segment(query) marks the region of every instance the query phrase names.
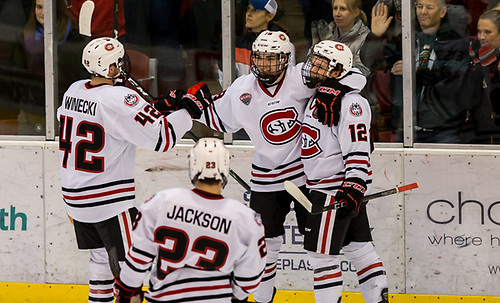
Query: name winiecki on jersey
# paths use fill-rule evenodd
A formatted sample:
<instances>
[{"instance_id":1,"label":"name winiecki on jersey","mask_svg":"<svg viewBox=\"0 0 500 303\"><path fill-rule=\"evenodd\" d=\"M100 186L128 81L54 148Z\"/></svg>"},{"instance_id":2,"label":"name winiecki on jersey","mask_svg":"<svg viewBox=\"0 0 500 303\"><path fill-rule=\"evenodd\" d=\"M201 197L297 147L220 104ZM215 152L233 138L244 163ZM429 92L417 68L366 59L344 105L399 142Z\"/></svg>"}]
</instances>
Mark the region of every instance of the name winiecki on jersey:
<instances>
[{"instance_id":1,"label":"name winiecki on jersey","mask_svg":"<svg viewBox=\"0 0 500 303\"><path fill-rule=\"evenodd\" d=\"M78 112L90 115L95 116L96 112L97 104L98 103L78 98L67 96L66 97L64 103L64 108L67 110Z\"/></svg>"},{"instance_id":2,"label":"name winiecki on jersey","mask_svg":"<svg viewBox=\"0 0 500 303\"><path fill-rule=\"evenodd\" d=\"M170 219L192 224L206 228L226 234L229 232L232 222L233 221L210 214L202 211L184 207L175 205L171 212L167 213L166 217Z\"/></svg>"}]
</instances>

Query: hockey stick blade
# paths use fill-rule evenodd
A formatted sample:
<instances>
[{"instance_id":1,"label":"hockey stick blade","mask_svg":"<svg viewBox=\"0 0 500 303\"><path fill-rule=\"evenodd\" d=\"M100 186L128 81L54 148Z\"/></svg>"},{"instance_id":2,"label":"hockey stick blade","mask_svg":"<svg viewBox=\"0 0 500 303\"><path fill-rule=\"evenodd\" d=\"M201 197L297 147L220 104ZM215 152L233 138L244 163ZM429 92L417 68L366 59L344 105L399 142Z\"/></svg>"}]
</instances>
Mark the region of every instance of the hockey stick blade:
<instances>
[{"instance_id":1,"label":"hockey stick blade","mask_svg":"<svg viewBox=\"0 0 500 303\"><path fill-rule=\"evenodd\" d=\"M128 82L136 88L139 92L149 103L153 102L155 98L148 92L130 75L124 71L121 71L122 75L126 78ZM235 172L231 169L230 168L229 173L247 192L250 192L251 187ZM188 131L188 134L194 142L196 142L200 139L191 131Z\"/></svg>"},{"instance_id":2,"label":"hockey stick blade","mask_svg":"<svg viewBox=\"0 0 500 303\"><path fill-rule=\"evenodd\" d=\"M284 184L285 190L294 198L310 213L312 213L312 204L309 200L303 193L295 184L288 180L284 182Z\"/></svg>"},{"instance_id":3,"label":"hockey stick blade","mask_svg":"<svg viewBox=\"0 0 500 303\"><path fill-rule=\"evenodd\" d=\"M86 36L91 37L91 22L93 13L95 6L94 2L90 0L86 0L81 7L80 11L79 20L79 30L80 34Z\"/></svg>"},{"instance_id":4,"label":"hockey stick blade","mask_svg":"<svg viewBox=\"0 0 500 303\"><path fill-rule=\"evenodd\" d=\"M318 208L319 209L313 209L313 204L309 200L300 190L296 185L289 181L285 181L285 190L291 195L300 203L312 214L320 214L323 212L340 208L341 207L340 203L336 202L330 205ZM393 188L365 196L363 199L363 204L367 204L370 200L394 194L399 193L418 188L418 183L412 183L410 184ZM328 197L333 198L332 195Z\"/></svg>"}]
</instances>

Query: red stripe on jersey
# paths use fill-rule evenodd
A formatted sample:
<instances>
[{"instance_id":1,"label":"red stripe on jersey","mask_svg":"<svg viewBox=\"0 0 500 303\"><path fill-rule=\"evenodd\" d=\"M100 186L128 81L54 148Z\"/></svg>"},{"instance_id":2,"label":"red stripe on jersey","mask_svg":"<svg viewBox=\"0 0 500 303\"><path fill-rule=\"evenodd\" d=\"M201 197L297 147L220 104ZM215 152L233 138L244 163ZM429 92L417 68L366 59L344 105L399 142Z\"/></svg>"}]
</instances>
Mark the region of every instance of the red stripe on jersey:
<instances>
[{"instance_id":1,"label":"red stripe on jersey","mask_svg":"<svg viewBox=\"0 0 500 303\"><path fill-rule=\"evenodd\" d=\"M342 275L341 271L337 272L332 274L326 275L319 277L314 277L314 281L321 281L329 279L341 277Z\"/></svg>"},{"instance_id":2,"label":"red stripe on jersey","mask_svg":"<svg viewBox=\"0 0 500 303\"><path fill-rule=\"evenodd\" d=\"M327 214L325 221L325 225L323 229L323 233L321 245L321 249L320 253L325 254L326 254L327 235L330 230L330 222L333 211L328 211ZM334 203L334 197L332 196L331 195L327 204L328 205L330 205Z\"/></svg>"},{"instance_id":3,"label":"red stripe on jersey","mask_svg":"<svg viewBox=\"0 0 500 303\"><path fill-rule=\"evenodd\" d=\"M153 298L160 298L165 296L181 294L182 293L191 292L195 292L211 290L226 289L231 289L231 287L228 283L224 285L207 286L199 287L195 287L180 289L166 292L153 296Z\"/></svg>"},{"instance_id":4,"label":"red stripe on jersey","mask_svg":"<svg viewBox=\"0 0 500 303\"><path fill-rule=\"evenodd\" d=\"M382 262L377 262L379 263L375 263L357 272L357 275L360 276L369 270L370 270L377 267L383 267L383 266Z\"/></svg>"},{"instance_id":5,"label":"red stripe on jersey","mask_svg":"<svg viewBox=\"0 0 500 303\"><path fill-rule=\"evenodd\" d=\"M163 122L166 136L166 140L165 149L164 147L163 152L165 152L169 149L170 143L170 134L168 124L168 120L167 122L166 116L163 116Z\"/></svg>"},{"instance_id":6,"label":"red stripe on jersey","mask_svg":"<svg viewBox=\"0 0 500 303\"><path fill-rule=\"evenodd\" d=\"M264 271L264 274L268 274L276 270L277 265L275 262L273 266L269 268Z\"/></svg>"},{"instance_id":7,"label":"red stripe on jersey","mask_svg":"<svg viewBox=\"0 0 500 303\"><path fill-rule=\"evenodd\" d=\"M144 265L148 263L148 261L144 261L135 257L134 257L130 254L131 250L129 250L128 255L128 257L134 261L136 263L142 265Z\"/></svg>"},{"instance_id":8,"label":"red stripe on jersey","mask_svg":"<svg viewBox=\"0 0 500 303\"><path fill-rule=\"evenodd\" d=\"M109 294L113 292L113 289L112 288L106 289L94 289L90 288L89 292L92 294Z\"/></svg>"},{"instance_id":9,"label":"red stripe on jersey","mask_svg":"<svg viewBox=\"0 0 500 303\"><path fill-rule=\"evenodd\" d=\"M218 128L218 124L217 126L215 122L216 121L215 116L213 109L213 106L209 106L211 107L208 107L210 116L210 120L211 120L210 124L215 130L220 132L221 131L219 127Z\"/></svg>"},{"instance_id":10,"label":"red stripe on jersey","mask_svg":"<svg viewBox=\"0 0 500 303\"><path fill-rule=\"evenodd\" d=\"M101 193L86 195L75 197L64 195L63 196L65 199L70 200L82 200L100 197L102 197L119 193L135 191L135 186L132 187L124 188L123 188Z\"/></svg>"},{"instance_id":11,"label":"red stripe on jersey","mask_svg":"<svg viewBox=\"0 0 500 303\"><path fill-rule=\"evenodd\" d=\"M350 164L363 164L367 166L367 167L369 166L369 162L365 160L349 160L345 162L345 166L349 165Z\"/></svg>"},{"instance_id":12,"label":"red stripe on jersey","mask_svg":"<svg viewBox=\"0 0 500 303\"><path fill-rule=\"evenodd\" d=\"M260 284L260 281L259 283L249 286L240 286L242 289L248 292L253 289L257 288Z\"/></svg>"},{"instance_id":13,"label":"red stripe on jersey","mask_svg":"<svg viewBox=\"0 0 500 303\"><path fill-rule=\"evenodd\" d=\"M345 177L338 177L340 178L328 179L322 179L321 181L317 182L315 182L308 180L305 182L309 185L314 185L330 183L340 182L344 181Z\"/></svg>"},{"instance_id":14,"label":"red stripe on jersey","mask_svg":"<svg viewBox=\"0 0 500 303\"><path fill-rule=\"evenodd\" d=\"M127 216L125 212L122 212L121 214L123 222L124 222L125 233L127 241L127 246L129 246L125 249L127 249L132 245L131 240L131 236L130 232L129 223L127 219Z\"/></svg>"},{"instance_id":15,"label":"red stripe on jersey","mask_svg":"<svg viewBox=\"0 0 500 303\"><path fill-rule=\"evenodd\" d=\"M281 175L295 171L302 169L304 168L303 164L301 164L295 167L292 167L288 169L282 171L278 173L273 174L269 174L255 173L252 171L251 174L253 177L268 178L275 178Z\"/></svg>"}]
</instances>

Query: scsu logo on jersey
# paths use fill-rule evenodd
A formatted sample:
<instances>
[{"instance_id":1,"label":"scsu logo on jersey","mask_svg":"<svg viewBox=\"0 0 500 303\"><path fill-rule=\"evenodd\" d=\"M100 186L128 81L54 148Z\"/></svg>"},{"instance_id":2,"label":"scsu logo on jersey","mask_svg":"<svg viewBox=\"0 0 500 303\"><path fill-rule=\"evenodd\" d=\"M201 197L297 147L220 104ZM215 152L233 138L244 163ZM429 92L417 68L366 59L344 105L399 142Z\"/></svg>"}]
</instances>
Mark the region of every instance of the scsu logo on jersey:
<instances>
[{"instance_id":1,"label":"scsu logo on jersey","mask_svg":"<svg viewBox=\"0 0 500 303\"><path fill-rule=\"evenodd\" d=\"M308 159L306 158L311 158L323 152L318 143L320 137L320 133L317 128L307 124L302 125L302 141L301 158Z\"/></svg>"},{"instance_id":2,"label":"scsu logo on jersey","mask_svg":"<svg viewBox=\"0 0 500 303\"><path fill-rule=\"evenodd\" d=\"M362 115L362 110L361 106L357 103L354 103L350 105L349 111L354 117L358 117Z\"/></svg>"},{"instance_id":3,"label":"scsu logo on jersey","mask_svg":"<svg viewBox=\"0 0 500 303\"><path fill-rule=\"evenodd\" d=\"M127 105L132 107L137 105L139 101L138 96L134 94L129 94L124 97L124 103Z\"/></svg>"},{"instance_id":4,"label":"scsu logo on jersey","mask_svg":"<svg viewBox=\"0 0 500 303\"><path fill-rule=\"evenodd\" d=\"M295 108L291 107L290 108L280 109L269 112L262 117L260 123L261 131L264 138L270 143L274 145L281 145L289 142L298 136L301 128L301 124L298 120L299 116Z\"/></svg>"}]
</instances>

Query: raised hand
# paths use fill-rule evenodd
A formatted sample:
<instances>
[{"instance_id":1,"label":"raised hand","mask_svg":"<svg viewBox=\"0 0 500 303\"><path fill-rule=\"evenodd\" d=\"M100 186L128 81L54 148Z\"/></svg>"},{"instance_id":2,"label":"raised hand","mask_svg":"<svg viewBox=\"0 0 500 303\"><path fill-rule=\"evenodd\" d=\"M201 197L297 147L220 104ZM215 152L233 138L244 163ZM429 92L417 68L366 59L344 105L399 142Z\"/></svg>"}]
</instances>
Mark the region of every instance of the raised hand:
<instances>
[{"instance_id":1,"label":"raised hand","mask_svg":"<svg viewBox=\"0 0 500 303\"><path fill-rule=\"evenodd\" d=\"M379 3L372 8L371 30L377 37L381 37L387 30L391 22L394 17L389 15L388 10L388 6L383 3Z\"/></svg>"}]
</instances>

